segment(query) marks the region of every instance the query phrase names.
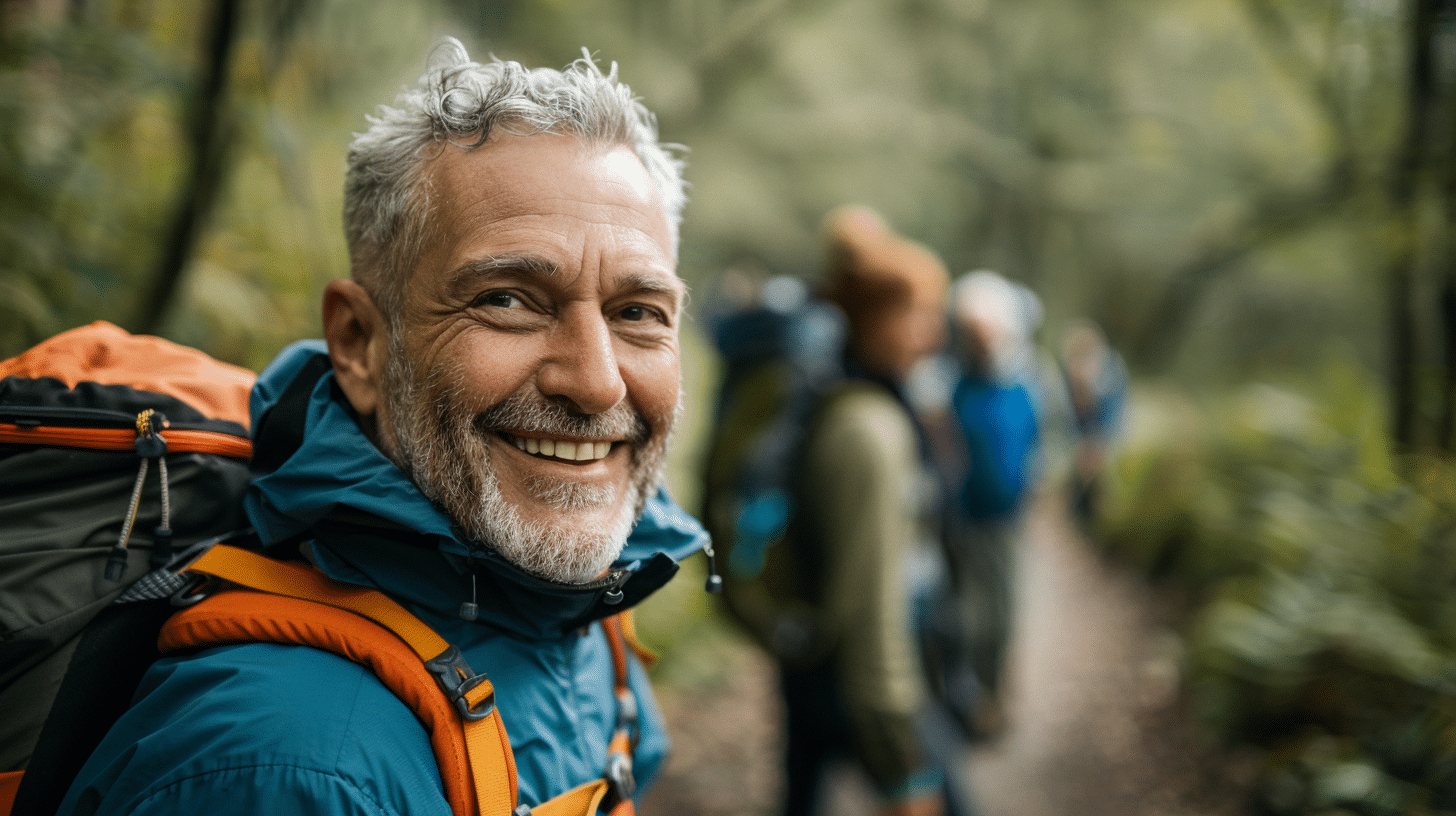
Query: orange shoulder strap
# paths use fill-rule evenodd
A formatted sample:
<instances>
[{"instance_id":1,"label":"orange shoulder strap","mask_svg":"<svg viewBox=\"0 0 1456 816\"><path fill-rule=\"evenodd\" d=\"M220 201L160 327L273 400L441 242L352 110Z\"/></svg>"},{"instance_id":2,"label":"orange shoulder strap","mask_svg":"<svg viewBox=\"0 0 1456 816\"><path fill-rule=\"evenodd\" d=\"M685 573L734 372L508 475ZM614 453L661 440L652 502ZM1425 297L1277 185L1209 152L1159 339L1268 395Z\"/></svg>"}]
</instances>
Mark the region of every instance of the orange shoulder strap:
<instances>
[{"instance_id":1,"label":"orange shoulder strap","mask_svg":"<svg viewBox=\"0 0 1456 816\"><path fill-rule=\"evenodd\" d=\"M10 772L0 773L0 814L8 815L11 811L23 776L24 771L12 771Z\"/></svg>"},{"instance_id":2,"label":"orange shoulder strap","mask_svg":"<svg viewBox=\"0 0 1456 816\"><path fill-rule=\"evenodd\" d=\"M470 671L459 652L426 625L381 593L336 582L309 567L284 563L224 545L216 545L189 568L257 591L225 590L173 615L162 630L158 646L164 651L200 646L257 641L309 646L326 650L369 667L395 695L412 708L428 729L452 813L510 816L516 807L516 777L514 759L489 680Z\"/></svg>"},{"instance_id":3,"label":"orange shoulder strap","mask_svg":"<svg viewBox=\"0 0 1456 816\"><path fill-rule=\"evenodd\" d=\"M440 692L421 660L403 641L383 634L378 626L353 613L314 602L244 590L225 590L173 615L165 625L158 642L163 653L186 648L244 642L264 642L307 646L328 651L370 668L384 685L414 711L428 732L445 787L445 796L454 814L473 813L476 802L467 745L453 708Z\"/></svg>"},{"instance_id":4,"label":"orange shoulder strap","mask_svg":"<svg viewBox=\"0 0 1456 816\"><path fill-rule=\"evenodd\" d=\"M516 775L513 754L487 678L472 672L455 647L382 593L333 581L310 567L280 562L226 545L216 545L187 568L246 588L222 590L171 616L158 639L161 651L244 642L267 642L308 646L325 650L370 668L387 688L409 706L427 728L452 813L509 816L516 813ZM608 772L603 777L566 792L530 810L533 816L590 816L611 795L610 816L632 816L630 725L620 713L637 711L627 680L626 646L648 655L636 640L629 614L623 613L601 622L612 651L620 721L609 746ZM624 790L620 781L623 767L629 782Z\"/></svg>"}]
</instances>

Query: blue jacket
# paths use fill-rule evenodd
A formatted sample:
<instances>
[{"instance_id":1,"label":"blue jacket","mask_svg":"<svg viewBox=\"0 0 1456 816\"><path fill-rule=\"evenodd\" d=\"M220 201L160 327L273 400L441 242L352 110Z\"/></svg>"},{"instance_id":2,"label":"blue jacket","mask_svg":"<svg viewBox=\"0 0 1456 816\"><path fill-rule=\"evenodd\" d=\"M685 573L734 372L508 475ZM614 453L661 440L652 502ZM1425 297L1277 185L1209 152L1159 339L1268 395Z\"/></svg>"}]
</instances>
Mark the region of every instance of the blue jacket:
<instances>
[{"instance_id":1,"label":"blue jacket","mask_svg":"<svg viewBox=\"0 0 1456 816\"><path fill-rule=\"evenodd\" d=\"M960 490L961 510L967 519L980 520L1009 517L1034 485L1035 459L1040 433L1038 412L1028 385L1022 381L999 382L968 374L958 382L953 397L954 414L965 441L968 469Z\"/></svg>"},{"instance_id":2,"label":"blue jacket","mask_svg":"<svg viewBox=\"0 0 1456 816\"><path fill-rule=\"evenodd\" d=\"M532 806L602 774L616 713L609 646L596 620L634 604L672 577L679 561L700 549L707 538L697 523L660 492L646 509L610 579L583 588L552 584L524 574L479 544L456 534L451 523L362 434L334 381L321 343L301 343L287 349L261 376L252 396L256 466L272 472L256 477L245 500L249 516L265 543L308 531L310 555L331 577L384 590L463 651L471 667L490 676L515 753L521 802ZM329 653L304 647L248 644L209 649L190 656L162 659L146 674L132 708L114 726L72 785L61 812L112 814L449 814L427 734L410 710L365 669ZM631 660L630 679L639 704L640 739L634 755L639 792L657 772L668 743L644 670ZM457 615L461 603L472 598L472 575L480 619L470 623Z\"/></svg>"}]
</instances>

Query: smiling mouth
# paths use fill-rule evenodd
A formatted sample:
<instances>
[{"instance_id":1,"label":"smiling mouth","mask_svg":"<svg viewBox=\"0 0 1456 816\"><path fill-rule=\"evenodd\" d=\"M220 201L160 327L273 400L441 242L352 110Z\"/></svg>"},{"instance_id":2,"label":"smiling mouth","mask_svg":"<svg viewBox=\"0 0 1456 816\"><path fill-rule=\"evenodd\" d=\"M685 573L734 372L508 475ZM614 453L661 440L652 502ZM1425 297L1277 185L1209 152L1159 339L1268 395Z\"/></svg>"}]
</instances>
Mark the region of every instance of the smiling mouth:
<instances>
[{"instance_id":1,"label":"smiling mouth","mask_svg":"<svg viewBox=\"0 0 1456 816\"><path fill-rule=\"evenodd\" d=\"M573 441L515 436L503 432L499 435L519 449L534 456L569 462L592 462L605 458L613 446L613 442L585 440Z\"/></svg>"}]
</instances>

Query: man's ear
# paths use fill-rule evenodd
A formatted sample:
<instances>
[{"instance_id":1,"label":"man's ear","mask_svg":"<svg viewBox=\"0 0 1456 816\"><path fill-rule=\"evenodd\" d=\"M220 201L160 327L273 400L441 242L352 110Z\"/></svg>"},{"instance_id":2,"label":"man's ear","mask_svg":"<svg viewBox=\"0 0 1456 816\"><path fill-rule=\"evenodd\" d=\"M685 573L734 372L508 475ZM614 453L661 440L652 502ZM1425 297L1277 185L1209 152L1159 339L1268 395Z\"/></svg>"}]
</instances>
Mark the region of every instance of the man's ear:
<instances>
[{"instance_id":1,"label":"man's ear","mask_svg":"<svg viewBox=\"0 0 1456 816\"><path fill-rule=\"evenodd\" d=\"M363 418L373 419L380 406L382 392L381 381L388 352L388 331L383 316L366 290L355 281L348 279L337 279L328 283L323 294L322 311L323 329L336 379L356 412Z\"/></svg>"}]
</instances>

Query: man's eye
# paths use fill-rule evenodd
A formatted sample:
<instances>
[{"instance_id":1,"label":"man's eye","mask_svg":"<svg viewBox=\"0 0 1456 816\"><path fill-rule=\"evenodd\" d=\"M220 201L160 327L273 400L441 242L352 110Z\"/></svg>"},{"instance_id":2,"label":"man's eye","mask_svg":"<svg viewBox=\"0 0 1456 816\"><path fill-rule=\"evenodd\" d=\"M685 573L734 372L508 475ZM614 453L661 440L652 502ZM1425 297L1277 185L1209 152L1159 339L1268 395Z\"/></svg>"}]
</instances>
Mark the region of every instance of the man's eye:
<instances>
[{"instance_id":1,"label":"man's eye","mask_svg":"<svg viewBox=\"0 0 1456 816\"><path fill-rule=\"evenodd\" d=\"M625 321L634 322L647 321L656 319L661 320L660 313L655 309L646 306L636 305L633 305L622 308L619 312L619 317Z\"/></svg>"},{"instance_id":2,"label":"man's eye","mask_svg":"<svg viewBox=\"0 0 1456 816\"><path fill-rule=\"evenodd\" d=\"M515 308L523 305L521 299L509 292L491 292L480 295L476 300L474 306L488 306L500 308Z\"/></svg>"}]
</instances>

